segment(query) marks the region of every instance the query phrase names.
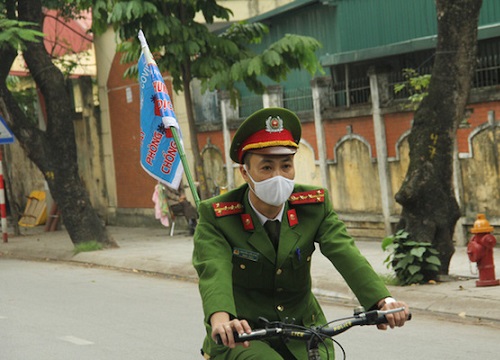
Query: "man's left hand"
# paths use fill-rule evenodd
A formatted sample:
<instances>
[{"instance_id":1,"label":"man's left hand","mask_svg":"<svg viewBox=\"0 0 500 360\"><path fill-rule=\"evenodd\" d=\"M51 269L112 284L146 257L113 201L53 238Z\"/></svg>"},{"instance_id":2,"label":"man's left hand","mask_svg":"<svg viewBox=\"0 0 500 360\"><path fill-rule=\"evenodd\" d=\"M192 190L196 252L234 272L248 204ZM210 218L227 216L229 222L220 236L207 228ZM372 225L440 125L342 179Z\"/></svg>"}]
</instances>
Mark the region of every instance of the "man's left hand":
<instances>
[{"instance_id":1,"label":"man's left hand","mask_svg":"<svg viewBox=\"0 0 500 360\"><path fill-rule=\"evenodd\" d=\"M404 307L404 310L396 313L388 314L386 316L388 323L386 324L380 324L376 327L381 330L386 330L388 326L392 329L396 327L400 327L404 325L410 313L409 306L405 302L399 301L389 297L381 300L377 304L380 310L387 310L399 308Z\"/></svg>"}]
</instances>

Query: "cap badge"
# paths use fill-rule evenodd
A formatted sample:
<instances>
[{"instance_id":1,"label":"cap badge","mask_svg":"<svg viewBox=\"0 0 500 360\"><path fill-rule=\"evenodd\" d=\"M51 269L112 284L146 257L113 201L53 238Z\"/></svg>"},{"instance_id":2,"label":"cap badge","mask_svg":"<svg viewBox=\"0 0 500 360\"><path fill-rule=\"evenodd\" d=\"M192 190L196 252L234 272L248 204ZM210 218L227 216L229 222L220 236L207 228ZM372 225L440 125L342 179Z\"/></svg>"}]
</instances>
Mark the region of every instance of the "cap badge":
<instances>
[{"instance_id":1,"label":"cap badge","mask_svg":"<svg viewBox=\"0 0 500 360\"><path fill-rule=\"evenodd\" d=\"M274 132L279 132L283 131L283 120L279 117L281 116L269 116L267 120L266 121L266 131L271 133Z\"/></svg>"}]
</instances>

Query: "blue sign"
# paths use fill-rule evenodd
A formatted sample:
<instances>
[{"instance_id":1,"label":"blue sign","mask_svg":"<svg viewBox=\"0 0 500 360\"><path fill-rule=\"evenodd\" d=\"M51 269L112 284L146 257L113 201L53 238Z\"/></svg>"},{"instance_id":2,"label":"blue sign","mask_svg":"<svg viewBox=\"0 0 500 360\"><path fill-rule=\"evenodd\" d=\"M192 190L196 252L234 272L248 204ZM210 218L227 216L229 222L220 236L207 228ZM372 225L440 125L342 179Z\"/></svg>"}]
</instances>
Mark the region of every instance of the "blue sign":
<instances>
[{"instance_id":1,"label":"blue sign","mask_svg":"<svg viewBox=\"0 0 500 360\"><path fill-rule=\"evenodd\" d=\"M7 125L7 124L2 116L0 116L0 144L6 144L13 143L14 141L14 136L12 132Z\"/></svg>"}]
</instances>

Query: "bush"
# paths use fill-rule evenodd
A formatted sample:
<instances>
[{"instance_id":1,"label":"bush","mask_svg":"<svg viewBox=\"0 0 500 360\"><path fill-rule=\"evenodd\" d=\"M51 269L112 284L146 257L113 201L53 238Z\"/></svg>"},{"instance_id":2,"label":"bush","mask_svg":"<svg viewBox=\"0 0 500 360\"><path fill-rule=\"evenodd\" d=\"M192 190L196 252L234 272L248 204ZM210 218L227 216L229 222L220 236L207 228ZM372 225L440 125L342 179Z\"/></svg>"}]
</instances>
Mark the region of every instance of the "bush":
<instances>
[{"instance_id":1,"label":"bush","mask_svg":"<svg viewBox=\"0 0 500 360\"><path fill-rule=\"evenodd\" d=\"M441 263L438 256L439 254L437 250L433 248L432 244L427 242L417 242L410 239L409 233L403 230L399 230L394 234L383 239L381 248L385 251L390 251L390 253L384 262L388 268L392 267L401 285L408 285L418 283L424 283L436 279Z\"/></svg>"}]
</instances>

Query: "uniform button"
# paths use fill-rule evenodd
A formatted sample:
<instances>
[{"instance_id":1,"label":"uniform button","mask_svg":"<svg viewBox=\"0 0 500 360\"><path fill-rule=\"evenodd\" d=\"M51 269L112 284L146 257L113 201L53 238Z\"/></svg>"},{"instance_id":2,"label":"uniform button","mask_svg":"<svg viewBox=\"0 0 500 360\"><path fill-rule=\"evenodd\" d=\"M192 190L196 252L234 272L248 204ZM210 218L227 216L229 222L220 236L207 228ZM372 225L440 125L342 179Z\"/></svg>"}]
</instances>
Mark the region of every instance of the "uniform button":
<instances>
[{"instance_id":1,"label":"uniform button","mask_svg":"<svg viewBox=\"0 0 500 360\"><path fill-rule=\"evenodd\" d=\"M243 270L247 267L243 264L240 264L240 268Z\"/></svg>"},{"instance_id":2,"label":"uniform button","mask_svg":"<svg viewBox=\"0 0 500 360\"><path fill-rule=\"evenodd\" d=\"M276 272L277 275L281 275L283 271L282 269L278 269Z\"/></svg>"},{"instance_id":3,"label":"uniform button","mask_svg":"<svg viewBox=\"0 0 500 360\"><path fill-rule=\"evenodd\" d=\"M280 305L278 305L277 308L277 310L281 312L284 311L284 306Z\"/></svg>"}]
</instances>

